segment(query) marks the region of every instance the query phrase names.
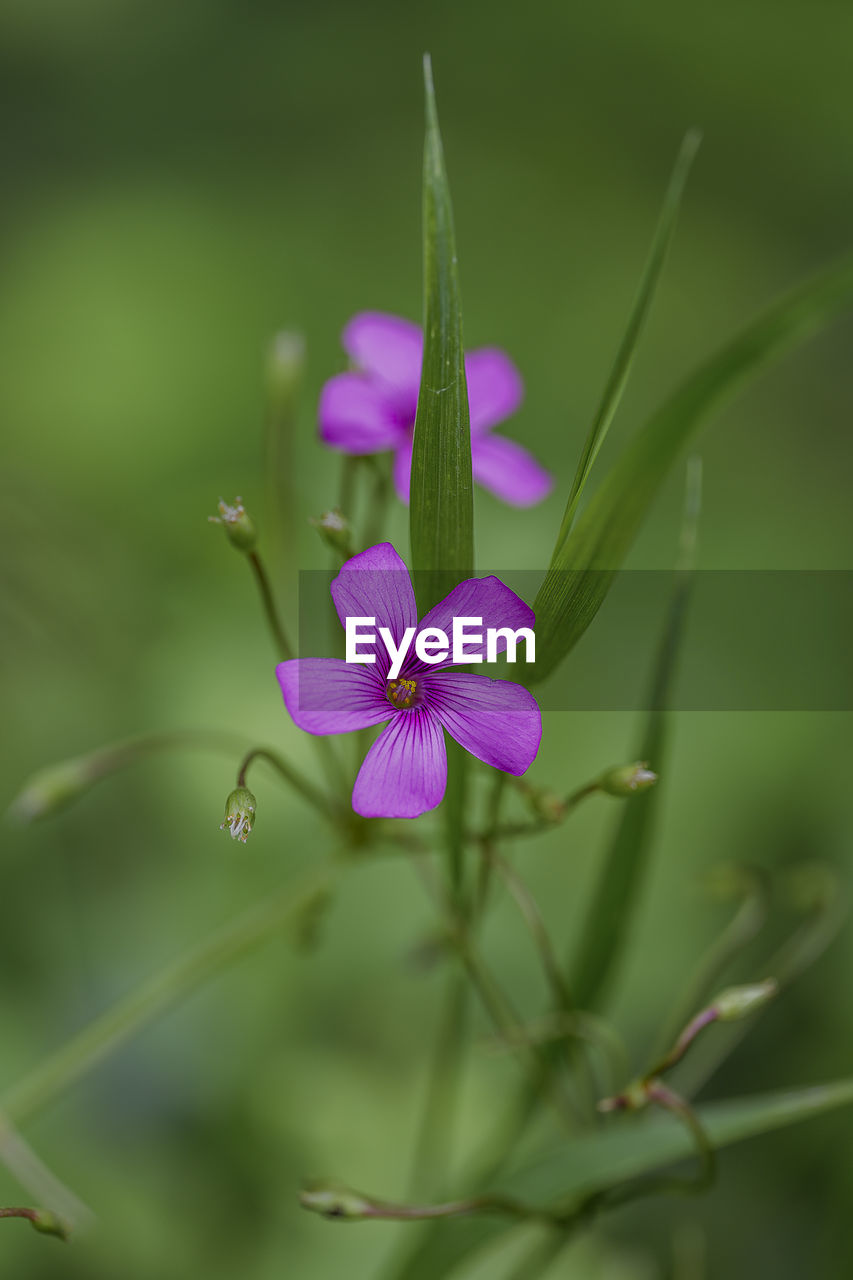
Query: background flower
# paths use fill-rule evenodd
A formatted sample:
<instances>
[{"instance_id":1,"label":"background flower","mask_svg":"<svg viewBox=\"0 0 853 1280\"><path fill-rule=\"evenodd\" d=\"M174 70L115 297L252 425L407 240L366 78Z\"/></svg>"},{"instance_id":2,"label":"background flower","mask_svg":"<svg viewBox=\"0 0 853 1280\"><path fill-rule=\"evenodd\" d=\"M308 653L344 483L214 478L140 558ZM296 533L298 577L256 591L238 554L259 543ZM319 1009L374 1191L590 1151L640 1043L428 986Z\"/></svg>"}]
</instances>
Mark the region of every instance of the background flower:
<instances>
[{"instance_id":1,"label":"background flower","mask_svg":"<svg viewBox=\"0 0 853 1280\"><path fill-rule=\"evenodd\" d=\"M423 664L415 655L413 641L398 678L388 681L389 657L381 644L377 644L375 665L355 665L336 658L304 658L282 663L276 668L286 707L298 726L312 734L337 734L388 723L365 757L353 789L353 809L365 817L413 818L437 806L444 795L448 773L443 728L470 753L491 766L519 776L535 759L541 738L541 715L534 697L518 683ZM388 627L398 645L407 626L419 626L414 592L406 566L391 544L381 543L349 559L330 587L342 626L348 616L376 617L376 627ZM438 628L450 634L453 616L480 617L484 628L533 626L534 612L497 578L466 579L423 617L419 629ZM485 653L485 645L467 644L468 653Z\"/></svg>"},{"instance_id":2,"label":"background flower","mask_svg":"<svg viewBox=\"0 0 853 1280\"><path fill-rule=\"evenodd\" d=\"M341 343L357 369L334 376L324 385L319 404L320 435L330 445L351 454L369 454L386 450L395 450L394 483L401 500L408 503L414 425L421 374L422 335L419 327L404 319L376 311L357 314L344 329ZM522 446L504 437L491 434L491 429L515 412L524 396L520 374L508 356L498 348L483 348L467 354L465 362L469 399L473 478L508 504L526 508L545 498L553 483L552 477Z\"/></svg>"}]
</instances>

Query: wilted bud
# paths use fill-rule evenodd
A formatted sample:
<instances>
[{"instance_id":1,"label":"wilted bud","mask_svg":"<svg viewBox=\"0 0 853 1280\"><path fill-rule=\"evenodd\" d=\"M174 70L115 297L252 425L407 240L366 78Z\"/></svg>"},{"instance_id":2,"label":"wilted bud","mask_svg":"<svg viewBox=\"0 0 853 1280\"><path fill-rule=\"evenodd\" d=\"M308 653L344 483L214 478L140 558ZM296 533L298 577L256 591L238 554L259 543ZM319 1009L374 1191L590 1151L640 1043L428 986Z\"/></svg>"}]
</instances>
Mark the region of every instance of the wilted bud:
<instances>
[{"instance_id":1,"label":"wilted bud","mask_svg":"<svg viewBox=\"0 0 853 1280\"><path fill-rule=\"evenodd\" d=\"M365 1218L373 1215L374 1202L359 1193L344 1185L331 1182L320 1182L304 1187L300 1194L300 1204L305 1208L329 1218L356 1220Z\"/></svg>"},{"instance_id":2,"label":"wilted bud","mask_svg":"<svg viewBox=\"0 0 853 1280\"><path fill-rule=\"evenodd\" d=\"M11 818L24 824L55 814L86 791L98 779L97 757L87 756L74 758L41 770L32 777L11 804L8 813Z\"/></svg>"},{"instance_id":3,"label":"wilted bud","mask_svg":"<svg viewBox=\"0 0 853 1280\"><path fill-rule=\"evenodd\" d=\"M241 497L237 497L233 505L226 504L222 499L218 505L218 515L209 517L210 522L222 524L230 543L241 552L248 553L254 550L257 540L257 534L255 524L244 508Z\"/></svg>"},{"instance_id":4,"label":"wilted bud","mask_svg":"<svg viewBox=\"0 0 853 1280\"><path fill-rule=\"evenodd\" d=\"M647 762L636 762L622 766L614 767L605 771L598 780L598 789L614 797L626 797L650 789L658 780L658 775L649 769Z\"/></svg>"},{"instance_id":5,"label":"wilted bud","mask_svg":"<svg viewBox=\"0 0 853 1280\"><path fill-rule=\"evenodd\" d=\"M349 560L354 554L351 542L351 526L339 509L335 508L324 513L319 517L313 517L308 521L318 532L323 541L333 550L344 558Z\"/></svg>"},{"instance_id":6,"label":"wilted bud","mask_svg":"<svg viewBox=\"0 0 853 1280\"><path fill-rule=\"evenodd\" d=\"M245 843L254 825L256 809L256 800L254 796L246 787L239 786L229 796L226 803L225 818L220 826L221 830L229 830L231 837Z\"/></svg>"},{"instance_id":7,"label":"wilted bud","mask_svg":"<svg viewBox=\"0 0 853 1280\"><path fill-rule=\"evenodd\" d=\"M735 1021L747 1016L764 1005L778 993L778 983L773 979L768 979L760 983L730 988L719 994L713 1001L711 1007L715 1012L718 1021Z\"/></svg>"}]
</instances>

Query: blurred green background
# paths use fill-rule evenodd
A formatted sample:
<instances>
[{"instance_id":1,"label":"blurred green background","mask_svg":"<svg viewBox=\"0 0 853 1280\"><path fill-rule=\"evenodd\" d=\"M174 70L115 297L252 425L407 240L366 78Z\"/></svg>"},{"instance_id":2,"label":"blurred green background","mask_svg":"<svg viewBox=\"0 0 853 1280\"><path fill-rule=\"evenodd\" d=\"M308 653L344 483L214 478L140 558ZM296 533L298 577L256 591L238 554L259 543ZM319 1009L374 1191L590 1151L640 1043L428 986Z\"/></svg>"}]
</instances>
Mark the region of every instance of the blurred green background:
<instances>
[{"instance_id":1,"label":"blurred green background","mask_svg":"<svg viewBox=\"0 0 853 1280\"><path fill-rule=\"evenodd\" d=\"M262 510L265 344L283 326L306 335L308 361L294 464L299 550L275 563L278 590L294 609L296 569L327 563L306 518L335 502L339 462L315 440L318 388L342 363L338 333L359 308L420 316L421 53L431 50L456 214L467 343L504 345L524 372L527 401L508 428L559 476L556 494L532 513L509 512L480 491L475 504L479 562L528 569L546 563L582 442L628 310L671 163L685 128L699 124L705 136L640 361L602 463L680 376L767 300L850 245L853 9L841 2L686 5L656 2L356 4L204 0L2 0L0 16L4 191L0 253L3 733L2 803L35 767L136 731L198 724L234 728L315 765L280 705L270 648L246 569L206 518L221 495ZM250 957L103 1064L25 1130L37 1149L99 1214L99 1229L66 1250L10 1221L0 1233L3 1274L30 1278L373 1277L405 1227L328 1225L295 1207L302 1174L329 1173L391 1197L405 1191L443 975L418 973L406 957L433 924L429 904L405 860L389 858L353 872L324 923L320 948L301 955L286 937ZM0 1086L10 1085L102 1008L237 911L327 852L312 816L258 768L260 823L245 849L216 830L234 770L227 757L174 754L114 779L51 824L4 832L0 930ZM774 866L823 857L850 875L850 715L679 714L653 875L614 1012L641 1066L692 964L729 917L696 889L702 868L726 858ZM796 354L719 416L705 436L701 567L851 568L850 323ZM850 1274L851 1115L838 1115L725 1152L719 1185L704 1201L663 1201L608 1220L597 1243L583 1242L556 1263L549 1277L838 1277ZM721 1095L848 1075L853 1059L849 931L758 1027L708 1090ZM563 950L576 934L615 806L601 799L518 859ZM551 713L533 779L566 790L633 751L636 716ZM513 1090L515 1064L476 1051L465 1079L459 1151L487 1132ZM524 934L504 903L485 933L489 959L524 1009L541 1010L545 996ZM683 484L674 474L631 562L661 569L672 562ZM17 1183L0 1169L0 1204L22 1199ZM679 1263L705 1238L706 1271ZM406 549L406 515L395 512L393 539Z\"/></svg>"}]
</instances>

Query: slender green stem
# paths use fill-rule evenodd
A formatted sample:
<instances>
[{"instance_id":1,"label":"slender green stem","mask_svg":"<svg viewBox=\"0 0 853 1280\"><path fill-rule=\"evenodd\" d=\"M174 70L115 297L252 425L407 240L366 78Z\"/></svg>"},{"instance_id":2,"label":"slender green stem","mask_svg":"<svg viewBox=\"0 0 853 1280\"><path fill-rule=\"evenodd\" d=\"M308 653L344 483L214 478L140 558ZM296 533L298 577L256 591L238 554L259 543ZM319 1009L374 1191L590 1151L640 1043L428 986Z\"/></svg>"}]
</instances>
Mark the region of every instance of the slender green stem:
<instances>
[{"instance_id":1,"label":"slender green stem","mask_svg":"<svg viewBox=\"0 0 853 1280\"><path fill-rule=\"evenodd\" d=\"M448 777L444 800L442 804L451 904L455 913L464 913L463 895L464 863L464 817L466 805L468 764L467 753L456 743L448 737L447 747Z\"/></svg>"},{"instance_id":2,"label":"slender green stem","mask_svg":"<svg viewBox=\"0 0 853 1280\"><path fill-rule=\"evenodd\" d=\"M388 507L392 491L392 482L389 463L391 455L369 456L364 459L365 465L371 470L372 488L368 498L368 507L363 538L364 547L370 547L379 542L383 536Z\"/></svg>"},{"instance_id":3,"label":"slender green stem","mask_svg":"<svg viewBox=\"0 0 853 1280\"><path fill-rule=\"evenodd\" d=\"M462 925L453 932L452 939L468 976L482 1003L499 1033L509 1044L517 1046L520 1059L526 1060L533 1076L541 1081L563 1124L570 1131L575 1130L577 1118L568 1099L560 1087L548 1055L524 1036L523 1025L511 1002L494 979Z\"/></svg>"},{"instance_id":4,"label":"slender green stem","mask_svg":"<svg viewBox=\"0 0 853 1280\"><path fill-rule=\"evenodd\" d=\"M509 862L502 858L495 850L484 844L483 855L486 860L490 861L502 878L518 907L539 955L554 1005L558 1012L572 1017L574 1006L569 989L552 945L539 907L525 883ZM583 1098L583 1110L586 1116L594 1119L596 1097L591 1069L586 1054L582 1052L580 1058L579 1082ZM541 1056L550 1056L550 1047L546 1045Z\"/></svg>"},{"instance_id":5,"label":"slender green stem","mask_svg":"<svg viewBox=\"0 0 853 1280\"><path fill-rule=\"evenodd\" d=\"M828 885L826 895L818 899L806 919L774 953L766 963L766 972L772 973L781 988L785 988L792 982L819 957L834 939L847 916L847 907L838 884ZM753 1027L756 1014L741 1022L725 1027L726 1034L718 1037L716 1044L703 1043L693 1055L684 1072L679 1078L679 1085L686 1096L692 1096L701 1089L737 1047Z\"/></svg>"},{"instance_id":6,"label":"slender green stem","mask_svg":"<svg viewBox=\"0 0 853 1280\"><path fill-rule=\"evenodd\" d=\"M281 562L295 543L294 514L297 505L294 500L294 486L293 443L296 432L296 422L305 356L305 342L298 333L283 331L274 336L267 353L267 414L266 459L268 521L272 528L274 550L278 552L273 562Z\"/></svg>"},{"instance_id":7,"label":"slender green stem","mask_svg":"<svg viewBox=\"0 0 853 1280\"><path fill-rule=\"evenodd\" d=\"M25 823L52 816L86 793L92 785L147 756L166 750L189 747L220 752L233 756L246 750L250 743L244 736L220 730L173 730L141 735L101 747L87 754L65 760L42 769L28 779L10 807L9 816Z\"/></svg>"},{"instance_id":8,"label":"slender green stem","mask_svg":"<svg viewBox=\"0 0 853 1280\"><path fill-rule=\"evenodd\" d=\"M599 779L585 784L573 792L562 802L554 801L554 810L531 821L506 823L490 822L484 832L469 831L466 836L470 840L481 840L488 838L493 841L529 837L553 829L561 824L585 798L597 793L601 790ZM520 779L511 779L517 789L529 798L535 795L534 789Z\"/></svg>"},{"instance_id":9,"label":"slender green stem","mask_svg":"<svg viewBox=\"0 0 853 1280\"><path fill-rule=\"evenodd\" d=\"M745 895L735 914L723 931L711 944L690 981L683 997L677 1004L662 1034L661 1045L665 1046L673 1042L680 1028L687 1022L692 1011L705 1001L724 970L740 954L759 932L767 918L768 900L768 888L766 877L755 871L750 877Z\"/></svg>"},{"instance_id":10,"label":"slender green stem","mask_svg":"<svg viewBox=\"0 0 853 1280\"><path fill-rule=\"evenodd\" d=\"M247 553L247 559L252 569L258 588L266 618L281 661L291 661L296 655L279 616L266 570L259 555L255 550Z\"/></svg>"},{"instance_id":11,"label":"slender green stem","mask_svg":"<svg viewBox=\"0 0 853 1280\"><path fill-rule=\"evenodd\" d=\"M360 462L360 458L344 454L342 460L339 487L338 508L352 527L354 517L355 485L356 473Z\"/></svg>"},{"instance_id":12,"label":"slender green stem","mask_svg":"<svg viewBox=\"0 0 853 1280\"><path fill-rule=\"evenodd\" d=\"M266 571L258 553L253 551L247 554L247 558L253 570L259 589L267 621L281 659L285 661L291 660L296 656L280 620ZM336 753L326 738L311 735L315 751L333 789L343 795L349 795L349 784Z\"/></svg>"},{"instance_id":13,"label":"slender green stem","mask_svg":"<svg viewBox=\"0 0 853 1280\"><path fill-rule=\"evenodd\" d=\"M411 1221L466 1217L482 1214L506 1216L518 1219L549 1217L547 1210L530 1207L510 1197L498 1194L485 1194L446 1202L418 1204L389 1201L334 1184L320 1184L305 1188L300 1195L300 1202L304 1208L328 1218L356 1220L379 1219L402 1221Z\"/></svg>"},{"instance_id":14,"label":"slender green stem","mask_svg":"<svg viewBox=\"0 0 853 1280\"><path fill-rule=\"evenodd\" d=\"M488 796L486 817L482 837L484 848L494 846L500 821L500 814L507 783L507 774L499 770L493 770L492 785ZM493 861L485 856L480 862L475 905L475 912L478 916L483 914L487 906L492 877Z\"/></svg>"},{"instance_id":15,"label":"slender green stem","mask_svg":"<svg viewBox=\"0 0 853 1280\"><path fill-rule=\"evenodd\" d=\"M449 976L439 1023L410 1182L412 1194L430 1195L442 1187L447 1172L466 1036L468 993L464 976L455 970Z\"/></svg>"},{"instance_id":16,"label":"slender green stem","mask_svg":"<svg viewBox=\"0 0 853 1280\"><path fill-rule=\"evenodd\" d=\"M256 759L263 759L273 766L289 785L318 810L326 820L334 820L336 815L335 807L330 805L330 800L294 767L276 752L269 748L253 748L243 759L238 772L236 786L241 787L246 786L248 769Z\"/></svg>"},{"instance_id":17,"label":"slender green stem","mask_svg":"<svg viewBox=\"0 0 853 1280\"><path fill-rule=\"evenodd\" d=\"M571 996L538 905L522 879L509 862L501 857L496 850L484 844L483 858L492 864L503 880L516 903L537 949L550 990L553 1002L558 1010L569 1013L573 1007Z\"/></svg>"},{"instance_id":18,"label":"slender green stem","mask_svg":"<svg viewBox=\"0 0 853 1280\"><path fill-rule=\"evenodd\" d=\"M287 921L309 909L329 891L329 872L316 872L299 883L286 885L276 893L269 895L142 984L86 1026L0 1097L0 1111L20 1125L66 1090L113 1051L216 974L277 933Z\"/></svg>"}]
</instances>

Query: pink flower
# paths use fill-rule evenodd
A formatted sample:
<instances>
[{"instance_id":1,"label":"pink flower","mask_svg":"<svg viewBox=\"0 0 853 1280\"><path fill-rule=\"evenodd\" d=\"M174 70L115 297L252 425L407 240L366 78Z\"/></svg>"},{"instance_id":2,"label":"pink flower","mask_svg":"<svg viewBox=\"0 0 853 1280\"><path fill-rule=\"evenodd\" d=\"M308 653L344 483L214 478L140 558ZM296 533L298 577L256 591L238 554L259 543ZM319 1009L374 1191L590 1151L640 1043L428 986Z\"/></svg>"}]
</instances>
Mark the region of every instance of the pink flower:
<instances>
[{"instance_id":1,"label":"pink flower","mask_svg":"<svg viewBox=\"0 0 853 1280\"><path fill-rule=\"evenodd\" d=\"M326 443L349 454L370 454L386 450L395 450L394 481L400 500L408 502L414 425L420 382L422 354L422 331L409 321L385 313L367 312L356 315L343 330L342 343L356 370L336 375L325 384L319 401L319 432ZM491 429L515 412L524 393L520 376L510 358L498 348L481 348L465 357L470 413L473 478L509 504L525 508L542 500L552 488L553 479L524 448L507 438L491 434Z\"/></svg>"},{"instance_id":2,"label":"pink flower","mask_svg":"<svg viewBox=\"0 0 853 1280\"><path fill-rule=\"evenodd\" d=\"M390 657L378 650L375 665L355 664L332 658L301 658L279 664L277 674L288 713L302 730L319 735L346 733L386 722L386 727L368 751L355 783L352 798L353 810L366 817L414 818L438 805L444 796L447 774L444 730L474 756L495 768L520 776L535 759L541 738L541 715L534 697L519 684L423 663L415 654L416 633L433 627L450 634L453 617L480 617L484 629L533 627L533 611L496 577L464 580L418 622L414 591L405 565L391 544L382 542L347 560L330 589L342 626L348 617L374 617L376 628L388 627L398 647L408 627L416 628L415 639L396 679L388 680ZM485 645L468 644L467 653L485 653Z\"/></svg>"}]
</instances>

